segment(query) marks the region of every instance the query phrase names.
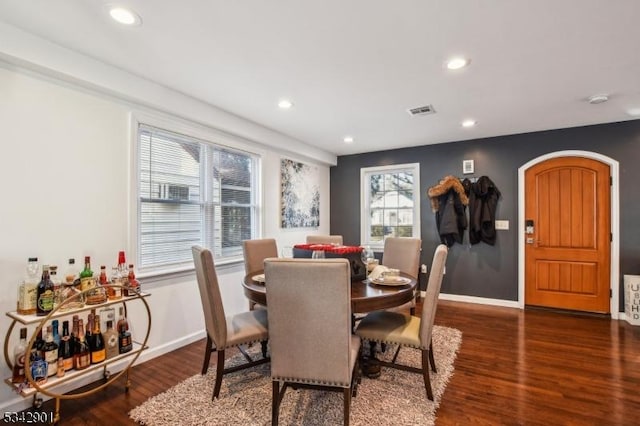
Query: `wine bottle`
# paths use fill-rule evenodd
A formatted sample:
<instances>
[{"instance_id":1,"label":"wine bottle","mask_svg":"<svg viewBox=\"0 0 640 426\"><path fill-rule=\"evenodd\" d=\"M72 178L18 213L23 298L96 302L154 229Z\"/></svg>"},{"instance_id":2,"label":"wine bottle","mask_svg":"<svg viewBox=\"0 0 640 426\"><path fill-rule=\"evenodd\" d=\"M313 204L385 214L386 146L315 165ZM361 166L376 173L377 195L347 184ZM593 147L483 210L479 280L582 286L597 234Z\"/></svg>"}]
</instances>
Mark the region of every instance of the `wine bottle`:
<instances>
[{"instance_id":1,"label":"wine bottle","mask_svg":"<svg viewBox=\"0 0 640 426\"><path fill-rule=\"evenodd\" d=\"M73 363L76 370L81 370L87 368L90 364L90 351L88 346L85 340L84 325L82 319L78 319L78 335L75 348L73 357L74 361Z\"/></svg>"},{"instance_id":2,"label":"wine bottle","mask_svg":"<svg viewBox=\"0 0 640 426\"><path fill-rule=\"evenodd\" d=\"M52 326L48 325L45 337L45 342L43 348L43 357L47 364L47 376L49 377L57 375L58 357L58 346L53 339Z\"/></svg>"},{"instance_id":3,"label":"wine bottle","mask_svg":"<svg viewBox=\"0 0 640 426\"><path fill-rule=\"evenodd\" d=\"M73 367L73 349L72 344L71 337L69 333L69 321L63 321L62 334L58 351L58 359L62 358L63 362L63 367L65 371L70 371Z\"/></svg>"},{"instance_id":4,"label":"wine bottle","mask_svg":"<svg viewBox=\"0 0 640 426\"><path fill-rule=\"evenodd\" d=\"M52 321L52 333L54 342L59 346L60 342L59 327L59 321L56 319Z\"/></svg>"},{"instance_id":5,"label":"wine bottle","mask_svg":"<svg viewBox=\"0 0 640 426\"><path fill-rule=\"evenodd\" d=\"M100 317L96 314L93 319L93 326L91 348L91 364L96 364L100 363L104 361L106 357L106 351L104 338L101 332L100 321Z\"/></svg>"},{"instance_id":6,"label":"wine bottle","mask_svg":"<svg viewBox=\"0 0 640 426\"><path fill-rule=\"evenodd\" d=\"M42 277L37 289L37 304L36 308L38 316L45 316L49 314L53 309L54 296L53 285L50 279L49 270L47 265L43 265L43 270Z\"/></svg>"},{"instance_id":7,"label":"wine bottle","mask_svg":"<svg viewBox=\"0 0 640 426\"><path fill-rule=\"evenodd\" d=\"M106 330L103 334L105 344L106 354L106 359L112 358L118 355L119 353L118 334L113 327L113 321L109 320L107 323Z\"/></svg>"},{"instance_id":8,"label":"wine bottle","mask_svg":"<svg viewBox=\"0 0 640 426\"><path fill-rule=\"evenodd\" d=\"M12 379L12 383L21 383L25 382L26 378L25 369L25 363L27 340L27 328L20 328L20 340L14 348L13 353L13 362Z\"/></svg>"}]
</instances>

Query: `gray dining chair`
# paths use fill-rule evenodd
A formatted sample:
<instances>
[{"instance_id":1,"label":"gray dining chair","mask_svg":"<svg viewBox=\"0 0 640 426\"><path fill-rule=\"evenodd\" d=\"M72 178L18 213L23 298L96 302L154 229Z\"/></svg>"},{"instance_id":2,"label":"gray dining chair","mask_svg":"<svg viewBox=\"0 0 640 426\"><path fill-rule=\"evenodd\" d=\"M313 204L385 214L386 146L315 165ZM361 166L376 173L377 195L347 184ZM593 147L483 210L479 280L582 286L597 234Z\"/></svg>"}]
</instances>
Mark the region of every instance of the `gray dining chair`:
<instances>
[{"instance_id":1,"label":"gray dining chair","mask_svg":"<svg viewBox=\"0 0 640 426\"><path fill-rule=\"evenodd\" d=\"M278 257L278 250L276 240L271 238L261 239L244 240L242 243L245 271L245 275L255 271L262 270L264 269L264 260L267 258ZM261 305L257 305L253 302L249 300L249 309L253 311L256 307L263 308Z\"/></svg>"},{"instance_id":2,"label":"gray dining chair","mask_svg":"<svg viewBox=\"0 0 640 426\"><path fill-rule=\"evenodd\" d=\"M413 277L417 280L419 275L421 246L421 239L405 237L386 237L384 243L384 249L382 259L382 264L388 268L397 269ZM411 315L415 315L416 300L418 292L416 292L412 301L391 310L399 312L408 309Z\"/></svg>"},{"instance_id":3,"label":"gray dining chair","mask_svg":"<svg viewBox=\"0 0 640 426\"><path fill-rule=\"evenodd\" d=\"M267 310L258 310L240 313L226 318L212 254L210 250L197 246L192 246L192 253L195 266L197 281L203 309L207 336L204 360L202 370L203 376L207 372L212 352L217 352L216 376L212 400L219 396L223 375L229 373L252 367L269 361L266 355L266 344L268 336ZM247 363L225 369L225 351L236 346L247 359ZM242 345L250 344L256 342L262 342L262 359L254 360L242 349Z\"/></svg>"},{"instance_id":4,"label":"gray dining chair","mask_svg":"<svg viewBox=\"0 0 640 426\"><path fill-rule=\"evenodd\" d=\"M306 244L334 244L343 245L343 235L308 235L306 238Z\"/></svg>"},{"instance_id":5,"label":"gray dining chair","mask_svg":"<svg viewBox=\"0 0 640 426\"><path fill-rule=\"evenodd\" d=\"M351 397L355 394L359 376L358 362L361 344L360 338L352 334L351 308L350 269L349 261L341 258L321 259L282 259L266 259L265 270L267 307L269 318L272 389L272 425L278 425L280 403L288 387L301 388L315 388L323 390L343 392L343 416L345 425L349 424Z\"/></svg>"},{"instance_id":6,"label":"gray dining chair","mask_svg":"<svg viewBox=\"0 0 640 426\"><path fill-rule=\"evenodd\" d=\"M356 326L355 334L370 342L377 342L387 344L397 344L399 348L406 347L415 348L421 350L421 368L418 368L397 363L398 350L394 356L391 362L379 361L379 365L422 374L428 399L434 400L429 373L429 363L434 372L437 372L433 355L432 334L435 316L448 250L447 245L441 244L436 248L431 267L426 294L423 303L422 314L420 318L412 315L389 311L377 311L367 314Z\"/></svg>"}]
</instances>

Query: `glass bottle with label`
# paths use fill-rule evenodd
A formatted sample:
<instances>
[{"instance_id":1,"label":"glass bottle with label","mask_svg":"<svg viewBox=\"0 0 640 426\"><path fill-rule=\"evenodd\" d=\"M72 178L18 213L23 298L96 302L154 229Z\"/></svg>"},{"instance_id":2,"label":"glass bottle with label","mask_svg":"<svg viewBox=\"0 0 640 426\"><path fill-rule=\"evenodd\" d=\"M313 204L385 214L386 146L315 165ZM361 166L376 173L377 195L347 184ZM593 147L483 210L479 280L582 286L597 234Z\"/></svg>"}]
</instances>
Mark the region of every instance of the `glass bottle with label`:
<instances>
[{"instance_id":1,"label":"glass bottle with label","mask_svg":"<svg viewBox=\"0 0 640 426\"><path fill-rule=\"evenodd\" d=\"M30 315L36 313L37 293L37 288L39 281L39 266L37 257L29 257L26 269L26 275L22 283L18 286L18 290L17 313L23 315Z\"/></svg>"},{"instance_id":2,"label":"glass bottle with label","mask_svg":"<svg viewBox=\"0 0 640 426\"><path fill-rule=\"evenodd\" d=\"M50 279L53 285L53 294L54 292L53 306L54 310L58 305L60 299L61 287L61 282L57 274L57 265L50 265L49 267Z\"/></svg>"},{"instance_id":3,"label":"glass bottle with label","mask_svg":"<svg viewBox=\"0 0 640 426\"><path fill-rule=\"evenodd\" d=\"M57 375L58 361L58 347L53 339L52 326L48 325L45 337L45 342L43 348L43 357L47 364L47 376L49 377Z\"/></svg>"},{"instance_id":4,"label":"glass bottle with label","mask_svg":"<svg viewBox=\"0 0 640 426\"><path fill-rule=\"evenodd\" d=\"M123 296L128 296L128 271L126 261L125 252L121 250L118 254L118 266L117 266L121 280L121 285L124 287L122 292Z\"/></svg>"},{"instance_id":5,"label":"glass bottle with label","mask_svg":"<svg viewBox=\"0 0 640 426\"><path fill-rule=\"evenodd\" d=\"M25 382L26 378L25 371L25 362L27 342L27 328L20 328L20 340L18 344L14 347L13 356L13 360L12 383L21 383Z\"/></svg>"},{"instance_id":6,"label":"glass bottle with label","mask_svg":"<svg viewBox=\"0 0 640 426\"><path fill-rule=\"evenodd\" d=\"M73 367L73 349L72 344L71 337L69 333L69 321L63 321L62 331L62 335L60 339L60 344L58 350L58 359L62 358L63 362L63 367L65 371L70 371Z\"/></svg>"},{"instance_id":7,"label":"glass bottle with label","mask_svg":"<svg viewBox=\"0 0 640 426\"><path fill-rule=\"evenodd\" d=\"M129 325L126 315L125 317L124 309L121 305L119 308L119 316L116 328L119 332L121 326L124 326L125 330L129 331Z\"/></svg>"},{"instance_id":8,"label":"glass bottle with label","mask_svg":"<svg viewBox=\"0 0 640 426\"><path fill-rule=\"evenodd\" d=\"M84 307L84 295L81 291L78 276L78 272L75 266L75 259L69 259L67 269L64 275L64 282L59 297L58 305L62 305L59 309L59 311L67 311L73 309Z\"/></svg>"},{"instance_id":9,"label":"glass bottle with label","mask_svg":"<svg viewBox=\"0 0 640 426\"><path fill-rule=\"evenodd\" d=\"M49 270L47 265L43 265L43 270L42 277L37 289L37 301L36 312L38 316L45 316L49 314L53 309L53 298L54 300L53 284L50 279Z\"/></svg>"},{"instance_id":10,"label":"glass bottle with label","mask_svg":"<svg viewBox=\"0 0 640 426\"><path fill-rule=\"evenodd\" d=\"M134 269L134 265L129 263L128 268L128 286L129 294L127 295L131 296L140 292L140 285L138 280L136 279Z\"/></svg>"},{"instance_id":11,"label":"glass bottle with label","mask_svg":"<svg viewBox=\"0 0 640 426\"><path fill-rule=\"evenodd\" d=\"M88 346L85 340L85 334L83 320L78 318L78 334L76 342L76 346L74 350L74 368L77 370L81 370L89 367L90 363L90 351Z\"/></svg>"},{"instance_id":12,"label":"glass bottle with label","mask_svg":"<svg viewBox=\"0 0 640 426\"><path fill-rule=\"evenodd\" d=\"M55 318L52 322L52 333L54 342L59 346L60 342L59 327L59 321Z\"/></svg>"},{"instance_id":13,"label":"glass bottle with label","mask_svg":"<svg viewBox=\"0 0 640 426\"><path fill-rule=\"evenodd\" d=\"M91 348L91 364L95 364L100 363L104 361L106 357L106 351L104 338L101 331L100 322L100 317L96 314L93 319L93 326Z\"/></svg>"},{"instance_id":14,"label":"glass bottle with label","mask_svg":"<svg viewBox=\"0 0 640 426\"><path fill-rule=\"evenodd\" d=\"M105 344L106 354L106 359L113 358L119 354L118 335L113 326L113 321L107 320L106 330L103 334Z\"/></svg>"},{"instance_id":15,"label":"glass bottle with label","mask_svg":"<svg viewBox=\"0 0 640 426\"><path fill-rule=\"evenodd\" d=\"M123 282L122 277L118 268L119 267L112 267L112 271L110 279L111 286L108 287L108 291L107 293L109 300L117 300L122 298L123 292L123 287L122 289Z\"/></svg>"},{"instance_id":16,"label":"glass bottle with label","mask_svg":"<svg viewBox=\"0 0 640 426\"><path fill-rule=\"evenodd\" d=\"M123 323L119 327L119 333L118 340L119 352L120 354L127 353L131 351L133 347L132 343L131 334L127 329Z\"/></svg>"}]
</instances>

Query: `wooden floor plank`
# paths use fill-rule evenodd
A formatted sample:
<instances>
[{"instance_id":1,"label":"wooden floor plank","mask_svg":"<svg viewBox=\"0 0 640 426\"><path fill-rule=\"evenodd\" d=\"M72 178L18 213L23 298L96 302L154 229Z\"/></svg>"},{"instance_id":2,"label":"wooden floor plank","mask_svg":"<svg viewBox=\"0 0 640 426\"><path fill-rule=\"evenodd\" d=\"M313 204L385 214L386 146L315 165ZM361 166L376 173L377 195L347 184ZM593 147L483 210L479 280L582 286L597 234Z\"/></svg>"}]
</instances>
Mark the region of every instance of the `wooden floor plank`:
<instances>
[{"instance_id":1,"label":"wooden floor plank","mask_svg":"<svg viewBox=\"0 0 640 426\"><path fill-rule=\"evenodd\" d=\"M539 425L562 424L625 425L634 424L640 415L640 327L633 327L623 321L616 321L601 317L575 315L541 310L524 310L440 301L435 323L457 328L463 332L463 342L455 363L455 372L446 389L437 412L437 425ZM131 374L132 387L128 393L124 392L123 380L89 397L61 402L62 425L117 425L134 424L128 417L128 411L148 399L200 371L205 341L201 340L135 367ZM53 401L48 401L42 409L48 411L53 409ZM212 366L217 357L212 356Z\"/></svg>"}]
</instances>

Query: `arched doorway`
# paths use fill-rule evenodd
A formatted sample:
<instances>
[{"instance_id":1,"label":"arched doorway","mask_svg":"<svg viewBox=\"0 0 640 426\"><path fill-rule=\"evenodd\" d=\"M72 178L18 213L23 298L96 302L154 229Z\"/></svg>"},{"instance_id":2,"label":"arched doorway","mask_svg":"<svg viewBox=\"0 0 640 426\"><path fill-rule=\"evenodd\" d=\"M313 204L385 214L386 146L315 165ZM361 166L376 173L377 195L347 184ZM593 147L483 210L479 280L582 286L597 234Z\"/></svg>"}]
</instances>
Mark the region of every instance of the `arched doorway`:
<instances>
[{"instance_id":1,"label":"arched doorway","mask_svg":"<svg viewBox=\"0 0 640 426\"><path fill-rule=\"evenodd\" d=\"M600 154L584 151L562 151L544 155L530 161L519 168L519 288L518 305L523 309L526 302L526 265L527 241L532 245L537 245L537 234L526 234L525 211L526 172L533 168L540 169L542 164L553 159L569 158L574 157L594 160L603 163L609 167L612 180L610 188L610 210L612 239L608 247L610 263L609 288L611 294L609 309L612 318L617 319L619 314L619 221L618 162ZM562 265L562 258L557 262L541 263L540 270L544 273L546 267L550 273L561 274L560 269L566 271L572 267L575 269L579 262L574 262L572 266ZM560 246L563 244L555 243L552 246ZM561 281L567 281L566 277ZM548 267L549 263L553 266ZM550 290L549 294L554 293Z\"/></svg>"}]
</instances>

